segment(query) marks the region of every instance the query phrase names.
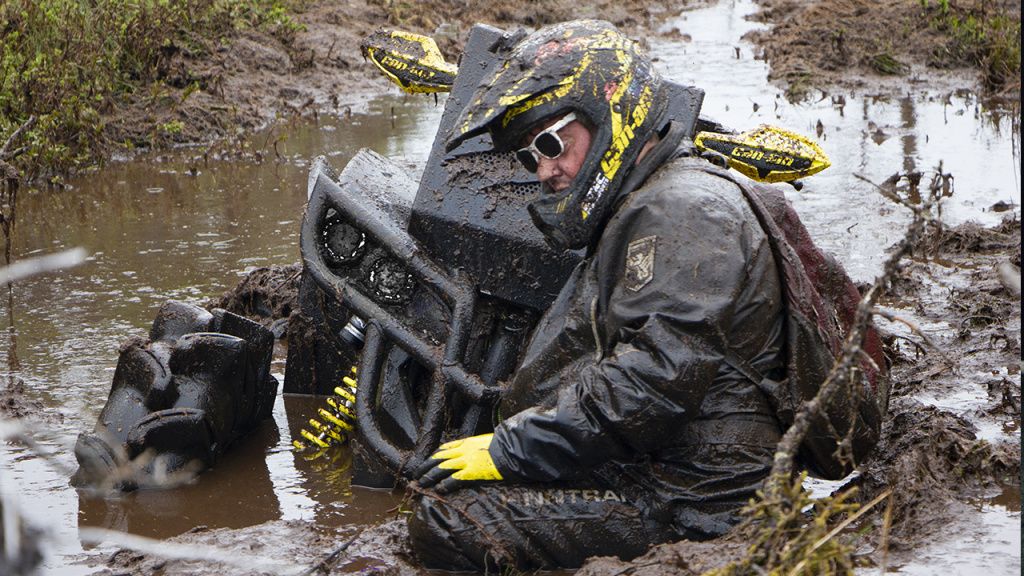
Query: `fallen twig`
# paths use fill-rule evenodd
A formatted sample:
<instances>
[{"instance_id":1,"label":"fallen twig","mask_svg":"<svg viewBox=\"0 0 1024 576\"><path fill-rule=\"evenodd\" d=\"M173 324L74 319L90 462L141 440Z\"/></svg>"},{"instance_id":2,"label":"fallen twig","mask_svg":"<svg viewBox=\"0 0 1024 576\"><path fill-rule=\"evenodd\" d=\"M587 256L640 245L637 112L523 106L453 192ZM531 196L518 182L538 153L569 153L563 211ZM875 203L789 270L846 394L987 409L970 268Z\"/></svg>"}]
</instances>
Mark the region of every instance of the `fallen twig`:
<instances>
[{"instance_id":1,"label":"fallen twig","mask_svg":"<svg viewBox=\"0 0 1024 576\"><path fill-rule=\"evenodd\" d=\"M332 552L328 556L301 574L304 576L309 576L320 570L323 570L328 573L337 556L349 548L354 541L362 534L363 530L360 530Z\"/></svg>"},{"instance_id":2,"label":"fallen twig","mask_svg":"<svg viewBox=\"0 0 1024 576\"><path fill-rule=\"evenodd\" d=\"M909 328L913 334L915 334L922 338L925 344L932 348L937 348L936 344L932 341L930 337L920 329L917 325L910 321L885 310L875 307L871 309L871 313L884 318L889 321L903 324Z\"/></svg>"},{"instance_id":3,"label":"fallen twig","mask_svg":"<svg viewBox=\"0 0 1024 576\"><path fill-rule=\"evenodd\" d=\"M201 561L242 568L248 571L256 570L273 574L301 575L306 573L304 568L291 563L252 554L238 555L222 548L193 544L184 544L162 541L117 531L92 527L79 527L79 538L84 542L96 544L110 544L170 560L193 561Z\"/></svg>"},{"instance_id":4,"label":"fallen twig","mask_svg":"<svg viewBox=\"0 0 1024 576\"><path fill-rule=\"evenodd\" d=\"M812 553L837 535L850 524L858 519L891 494L891 490L888 490L878 496L865 506L840 523L825 536L817 541L808 552L808 554ZM804 565L801 562L793 572L799 574L799 569Z\"/></svg>"},{"instance_id":5,"label":"fallen twig","mask_svg":"<svg viewBox=\"0 0 1024 576\"><path fill-rule=\"evenodd\" d=\"M842 352L813 400L804 404L780 442L776 451L771 474L767 482L766 492L773 500L784 495L784 487L793 473L795 456L810 427L812 420L824 411L832 397L848 383L850 372L859 362L863 340L877 302L898 270L899 262L910 253L920 241L929 222L934 219L932 211L938 201L940 192L948 189L950 176L942 173L940 164L930 186L930 195L917 206L902 200L894 193L884 195L894 197L913 211L913 218L905 236L884 263L882 273L861 300L856 311L855 318L844 342ZM894 189L900 178L891 178L885 182ZM910 179L912 189L921 176L915 173ZM876 185L880 191L889 192L880 186Z\"/></svg>"},{"instance_id":6,"label":"fallen twig","mask_svg":"<svg viewBox=\"0 0 1024 576\"><path fill-rule=\"evenodd\" d=\"M39 257L22 260L0 269L0 287L32 276L74 267L85 261L87 254L84 248L78 247L57 253Z\"/></svg>"}]
</instances>

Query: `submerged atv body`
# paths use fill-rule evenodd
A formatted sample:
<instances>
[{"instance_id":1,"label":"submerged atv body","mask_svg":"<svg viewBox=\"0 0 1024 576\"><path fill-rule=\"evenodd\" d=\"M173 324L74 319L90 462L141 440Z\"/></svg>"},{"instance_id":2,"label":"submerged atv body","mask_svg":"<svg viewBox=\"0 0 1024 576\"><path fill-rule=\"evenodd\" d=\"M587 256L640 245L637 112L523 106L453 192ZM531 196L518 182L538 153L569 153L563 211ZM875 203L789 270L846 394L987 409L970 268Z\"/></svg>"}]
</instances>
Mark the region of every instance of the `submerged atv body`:
<instances>
[{"instance_id":1,"label":"submerged atv body","mask_svg":"<svg viewBox=\"0 0 1024 576\"><path fill-rule=\"evenodd\" d=\"M443 142L479 82L515 38L493 27L473 27L427 163L419 183L405 175L406 171L373 152L360 151L338 175L322 160L315 161L309 176L309 199L301 234L303 274L300 286L300 316L291 328L284 392L329 395L353 364L358 364L356 459L354 483L390 487L397 477L408 477L446 436L468 436L492 429L500 382L510 374L537 319L555 298L582 253L552 250L529 219L526 207L541 192L535 176L525 171L510 153L495 153L487 136L476 137L446 154ZM684 126L690 137L697 131L703 91L670 83L670 119Z\"/></svg>"}]
</instances>

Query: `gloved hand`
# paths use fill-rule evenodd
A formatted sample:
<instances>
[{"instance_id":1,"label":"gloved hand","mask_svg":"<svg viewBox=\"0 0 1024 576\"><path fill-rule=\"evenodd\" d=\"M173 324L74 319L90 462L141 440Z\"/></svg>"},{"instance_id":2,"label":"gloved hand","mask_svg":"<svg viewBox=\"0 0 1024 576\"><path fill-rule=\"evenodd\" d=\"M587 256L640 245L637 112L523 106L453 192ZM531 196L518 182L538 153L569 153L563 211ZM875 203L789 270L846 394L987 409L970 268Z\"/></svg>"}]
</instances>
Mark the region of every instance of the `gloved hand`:
<instances>
[{"instance_id":1,"label":"gloved hand","mask_svg":"<svg viewBox=\"0 0 1024 576\"><path fill-rule=\"evenodd\" d=\"M434 453L420 469L418 483L421 488L428 488L436 486L435 491L443 494L451 491L469 482L503 480L502 476L496 467L488 450L494 434L490 433L452 441L441 445L438 451Z\"/></svg>"}]
</instances>

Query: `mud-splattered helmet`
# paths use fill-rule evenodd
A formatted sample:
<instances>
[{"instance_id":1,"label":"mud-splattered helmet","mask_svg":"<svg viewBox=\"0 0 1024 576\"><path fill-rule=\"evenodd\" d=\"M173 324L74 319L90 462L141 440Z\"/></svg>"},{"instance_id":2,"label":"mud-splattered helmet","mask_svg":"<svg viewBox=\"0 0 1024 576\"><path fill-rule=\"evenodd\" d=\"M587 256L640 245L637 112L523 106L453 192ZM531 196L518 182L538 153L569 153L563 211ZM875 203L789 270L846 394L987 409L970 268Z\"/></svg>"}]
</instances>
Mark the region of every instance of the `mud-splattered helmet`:
<instances>
[{"instance_id":1,"label":"mud-splattered helmet","mask_svg":"<svg viewBox=\"0 0 1024 576\"><path fill-rule=\"evenodd\" d=\"M515 150L534 125L573 111L592 131L591 145L583 164L569 188L558 194L548 189L528 207L533 221L554 245L575 249L587 246L601 227L643 145L660 126L667 104L660 75L653 69L650 59L628 38L606 21L583 20L563 23L541 29L520 41L484 81L457 122L446 144L449 152L466 139L488 130L498 151Z\"/></svg>"}]
</instances>

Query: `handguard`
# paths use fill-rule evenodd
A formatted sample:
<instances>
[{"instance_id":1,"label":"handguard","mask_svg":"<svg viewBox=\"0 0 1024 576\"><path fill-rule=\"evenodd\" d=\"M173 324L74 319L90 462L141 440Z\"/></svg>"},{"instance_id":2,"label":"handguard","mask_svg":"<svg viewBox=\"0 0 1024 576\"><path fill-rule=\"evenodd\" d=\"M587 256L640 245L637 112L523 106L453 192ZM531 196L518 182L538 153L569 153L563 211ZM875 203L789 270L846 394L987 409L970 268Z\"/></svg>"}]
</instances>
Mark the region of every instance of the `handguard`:
<instances>
[{"instance_id":1,"label":"handguard","mask_svg":"<svg viewBox=\"0 0 1024 576\"><path fill-rule=\"evenodd\" d=\"M803 136L771 125L763 125L753 130L736 135L700 131L694 138L694 144L699 150L717 153L725 157L729 167L756 181L773 183L788 182L813 175L829 167L830 162L823 150L814 142Z\"/></svg>"},{"instance_id":2,"label":"handguard","mask_svg":"<svg viewBox=\"0 0 1024 576\"><path fill-rule=\"evenodd\" d=\"M430 93L450 91L458 70L457 66L446 62L433 39L422 35L397 30L391 31L379 30L363 40L360 45L363 55L371 61L393 82L407 93Z\"/></svg>"}]
</instances>

